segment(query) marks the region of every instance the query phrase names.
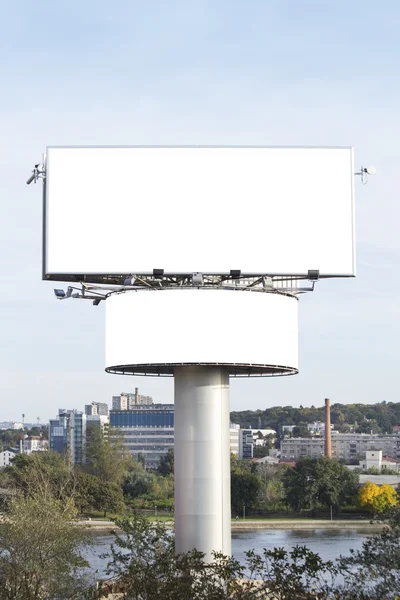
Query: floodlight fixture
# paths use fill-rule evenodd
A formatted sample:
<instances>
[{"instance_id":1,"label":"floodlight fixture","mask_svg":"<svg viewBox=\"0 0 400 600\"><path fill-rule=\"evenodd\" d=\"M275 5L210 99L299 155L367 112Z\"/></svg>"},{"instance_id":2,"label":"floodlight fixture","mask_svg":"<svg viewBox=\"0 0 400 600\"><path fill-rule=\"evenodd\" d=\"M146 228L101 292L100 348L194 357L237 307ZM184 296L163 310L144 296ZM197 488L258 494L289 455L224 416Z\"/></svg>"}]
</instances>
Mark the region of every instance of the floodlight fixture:
<instances>
[{"instance_id":1,"label":"floodlight fixture","mask_svg":"<svg viewBox=\"0 0 400 600\"><path fill-rule=\"evenodd\" d=\"M375 166L373 165L369 165L371 166L365 167L361 166L360 171L354 174L360 176L361 182L361 183L365 185L368 181L368 175L372 175L376 174L377 170Z\"/></svg>"},{"instance_id":2,"label":"floodlight fixture","mask_svg":"<svg viewBox=\"0 0 400 600\"><path fill-rule=\"evenodd\" d=\"M233 279L239 279L241 275L241 270L230 270L230 275L232 278Z\"/></svg>"},{"instance_id":3,"label":"floodlight fixture","mask_svg":"<svg viewBox=\"0 0 400 600\"><path fill-rule=\"evenodd\" d=\"M203 285L203 274L198 272L194 272L192 276L192 281L193 285Z\"/></svg>"},{"instance_id":4,"label":"floodlight fixture","mask_svg":"<svg viewBox=\"0 0 400 600\"><path fill-rule=\"evenodd\" d=\"M162 278L164 274L164 269L153 269L153 276L156 278Z\"/></svg>"},{"instance_id":5,"label":"floodlight fixture","mask_svg":"<svg viewBox=\"0 0 400 600\"><path fill-rule=\"evenodd\" d=\"M130 276L126 278L125 278L123 283L125 287L126 286L129 286L134 285L134 284L136 277L134 276Z\"/></svg>"},{"instance_id":6,"label":"floodlight fixture","mask_svg":"<svg viewBox=\"0 0 400 600\"><path fill-rule=\"evenodd\" d=\"M320 276L320 274L319 270L308 270L308 279L311 281L318 281Z\"/></svg>"},{"instance_id":7,"label":"floodlight fixture","mask_svg":"<svg viewBox=\"0 0 400 600\"><path fill-rule=\"evenodd\" d=\"M66 294L64 290L62 289L54 289L54 292L55 296L59 299L61 299L65 298Z\"/></svg>"},{"instance_id":8,"label":"floodlight fixture","mask_svg":"<svg viewBox=\"0 0 400 600\"><path fill-rule=\"evenodd\" d=\"M364 172L371 175L376 174L377 170L375 166L373 165L367 166L369 167L364 168Z\"/></svg>"},{"instance_id":9,"label":"floodlight fixture","mask_svg":"<svg viewBox=\"0 0 400 600\"><path fill-rule=\"evenodd\" d=\"M96 298L98 299L93 300L93 304L94 306L98 306L100 303L102 299L100 298Z\"/></svg>"},{"instance_id":10,"label":"floodlight fixture","mask_svg":"<svg viewBox=\"0 0 400 600\"><path fill-rule=\"evenodd\" d=\"M271 276L267 276L263 278L263 287L266 289L272 289L273 287L273 280Z\"/></svg>"},{"instance_id":11,"label":"floodlight fixture","mask_svg":"<svg viewBox=\"0 0 400 600\"><path fill-rule=\"evenodd\" d=\"M33 181L36 185L37 180L40 178L44 179L45 178L45 174L44 165L40 163L34 164L34 168L31 175L26 182L27 185L30 185Z\"/></svg>"}]
</instances>

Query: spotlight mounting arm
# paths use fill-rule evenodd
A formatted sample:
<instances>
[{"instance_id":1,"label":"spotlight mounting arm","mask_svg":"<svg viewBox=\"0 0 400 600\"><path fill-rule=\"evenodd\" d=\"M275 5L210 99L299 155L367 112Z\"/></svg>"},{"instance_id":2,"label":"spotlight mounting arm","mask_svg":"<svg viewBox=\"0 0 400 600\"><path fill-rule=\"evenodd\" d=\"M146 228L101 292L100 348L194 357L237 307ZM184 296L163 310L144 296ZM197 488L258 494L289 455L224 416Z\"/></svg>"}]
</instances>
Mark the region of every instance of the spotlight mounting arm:
<instances>
[{"instance_id":1,"label":"spotlight mounting arm","mask_svg":"<svg viewBox=\"0 0 400 600\"><path fill-rule=\"evenodd\" d=\"M356 176L360 176L361 182L364 185L368 183L368 175L372 175L376 174L376 167L373 165L371 165L367 167L361 166L359 171L355 173Z\"/></svg>"},{"instance_id":2,"label":"spotlight mounting arm","mask_svg":"<svg viewBox=\"0 0 400 600\"><path fill-rule=\"evenodd\" d=\"M27 185L29 185L33 182L36 184L39 179L45 180L46 174L45 168L43 163L38 163L34 165L34 168L31 175L26 182Z\"/></svg>"}]
</instances>

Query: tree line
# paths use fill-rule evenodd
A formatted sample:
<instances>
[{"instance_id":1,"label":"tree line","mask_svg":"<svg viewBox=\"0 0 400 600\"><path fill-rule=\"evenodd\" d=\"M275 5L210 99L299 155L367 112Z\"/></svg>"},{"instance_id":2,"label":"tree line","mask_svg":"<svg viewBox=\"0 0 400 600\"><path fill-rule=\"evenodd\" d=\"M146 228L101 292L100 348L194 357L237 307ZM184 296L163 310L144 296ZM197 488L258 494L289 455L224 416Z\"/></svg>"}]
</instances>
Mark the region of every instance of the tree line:
<instances>
[{"instance_id":1,"label":"tree line","mask_svg":"<svg viewBox=\"0 0 400 600\"><path fill-rule=\"evenodd\" d=\"M400 402L389 402L383 401L375 404L362 404L358 403L348 404L333 403L331 407L331 421L334 425L336 430L345 433L351 429L359 433L392 433L393 427L400 424ZM264 410L244 411L235 411L230 413L231 421L238 424L243 428L261 429L272 428L281 435L283 425L292 425L305 428L303 433L307 433L307 424L324 420L324 406L317 407L313 406L309 407L276 406Z\"/></svg>"},{"instance_id":2,"label":"tree line","mask_svg":"<svg viewBox=\"0 0 400 600\"><path fill-rule=\"evenodd\" d=\"M211 563L204 563L204 555L196 550L176 557L172 532L160 523L152 523L136 511L143 505L151 506L154 498L173 495L173 475L174 459L172 450L163 458L157 471L145 471L143 457L134 458L128 454L118 434L93 429L88 441L87 464L73 467L65 456L52 452L16 456L12 465L1 473L0 489L9 493L1 495L3 516L0 520L0 600L35 600L100 599L111 585L127 599L152 600L174 598L205 600L211 598L226 600L249 600L266 588L277 600L339 600L392 600L400 590L400 511L396 492L390 487L371 484L358 488L358 476L333 458L303 459L294 467L277 464L260 464L231 457L232 512L234 517L241 515L243 510L284 506L296 511L313 511L329 507L337 513L342 506L356 501L367 510L370 518L379 513L389 523L386 530L365 543L362 550L339 562L325 561L306 548L276 549L258 554L248 551L244 564L216 552ZM115 583L93 586L91 578L83 569L88 567L83 552L90 539L77 521L78 515L95 509L119 514L115 524L120 528L108 557L108 573ZM346 585L334 581L338 576Z\"/></svg>"},{"instance_id":3,"label":"tree line","mask_svg":"<svg viewBox=\"0 0 400 600\"><path fill-rule=\"evenodd\" d=\"M253 550L246 551L243 562L214 551L211 561L205 559L205 554L195 549L176 556L173 532L160 522L153 523L138 514L116 520L113 544L106 555L108 580L93 582L89 574L82 569L90 567L84 557L84 549L90 545L90 538L74 519L76 515L72 498L61 501L52 495L52 486L46 489L44 474L40 490L33 488L26 494L19 493L10 501L6 515L0 522L0 600L101 600L112 595L127 600L250 600L263 597L278 600L395 600L400 595L400 507L396 505L382 517L385 527L382 532L367 539L361 549L335 561L326 561L306 547L297 545L291 548L276 548L258 553Z\"/></svg>"},{"instance_id":4,"label":"tree line","mask_svg":"<svg viewBox=\"0 0 400 600\"><path fill-rule=\"evenodd\" d=\"M0 474L0 487L27 495L29 490L35 489L40 490L45 486L57 500L73 499L75 507L79 514L89 516L126 515L138 510L174 512L174 453L171 449L161 460L157 470L146 470L143 456L139 455L137 459L129 454L118 431L104 431L92 427L87 443L86 462L81 465L71 465L66 456L51 451L39 453L17 455L10 466ZM350 470L335 459L320 458L299 460L294 468L284 464L261 463L248 460L240 460L231 454L231 505L233 517L293 512L314 514L318 511L332 511L338 514L344 507L368 511L370 505L359 495L359 473ZM383 508L391 503L388 494L379 498ZM374 511L379 506L375 502Z\"/></svg>"}]
</instances>

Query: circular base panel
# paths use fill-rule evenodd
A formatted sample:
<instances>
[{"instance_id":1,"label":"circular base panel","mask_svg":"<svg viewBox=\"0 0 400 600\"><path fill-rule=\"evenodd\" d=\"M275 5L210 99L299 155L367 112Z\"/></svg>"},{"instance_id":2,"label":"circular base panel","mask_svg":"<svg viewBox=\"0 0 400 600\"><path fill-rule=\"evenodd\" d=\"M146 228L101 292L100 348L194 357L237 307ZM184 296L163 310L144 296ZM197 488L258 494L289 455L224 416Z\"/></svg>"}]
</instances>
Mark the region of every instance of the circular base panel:
<instances>
[{"instance_id":1,"label":"circular base panel","mask_svg":"<svg viewBox=\"0 0 400 600\"><path fill-rule=\"evenodd\" d=\"M113 374L134 375L157 376L173 376L175 367L188 366L204 366L211 367L211 366L223 368L227 370L230 376L239 377L270 376L268 377L278 376L293 375L298 373L298 369L291 367L279 365L241 364L205 363L173 363L169 364L150 364L120 365L107 367L105 371Z\"/></svg>"},{"instance_id":2,"label":"circular base panel","mask_svg":"<svg viewBox=\"0 0 400 600\"><path fill-rule=\"evenodd\" d=\"M262 293L239 291L191 289L157 290L152 289L113 294L106 300L106 371L110 373L134 375L172 376L176 367L188 366L223 367L231 376L276 376L296 374L298 370L298 298L272 293Z\"/></svg>"}]
</instances>

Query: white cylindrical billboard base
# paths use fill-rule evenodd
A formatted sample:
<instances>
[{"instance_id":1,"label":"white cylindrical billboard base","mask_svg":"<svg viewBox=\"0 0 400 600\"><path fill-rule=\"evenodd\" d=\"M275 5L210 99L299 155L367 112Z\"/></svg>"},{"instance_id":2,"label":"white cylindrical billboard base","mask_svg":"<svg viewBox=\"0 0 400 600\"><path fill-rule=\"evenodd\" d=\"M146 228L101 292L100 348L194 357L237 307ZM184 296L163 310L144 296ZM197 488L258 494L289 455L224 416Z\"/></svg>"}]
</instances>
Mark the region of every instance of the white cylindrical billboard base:
<instances>
[{"instance_id":1,"label":"white cylindrical billboard base","mask_svg":"<svg viewBox=\"0 0 400 600\"><path fill-rule=\"evenodd\" d=\"M205 561L212 560L212 551L219 551L227 555L231 554L230 462L229 395L229 376L227 370L217 367L177 367L174 372L175 394L175 531L177 554L187 552L193 549L206 553Z\"/></svg>"}]
</instances>

